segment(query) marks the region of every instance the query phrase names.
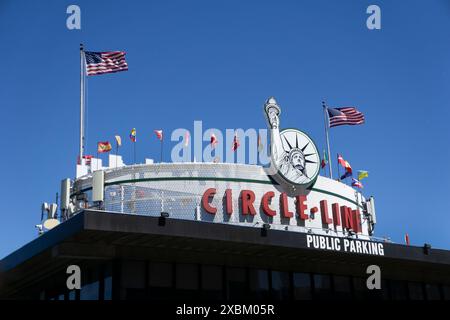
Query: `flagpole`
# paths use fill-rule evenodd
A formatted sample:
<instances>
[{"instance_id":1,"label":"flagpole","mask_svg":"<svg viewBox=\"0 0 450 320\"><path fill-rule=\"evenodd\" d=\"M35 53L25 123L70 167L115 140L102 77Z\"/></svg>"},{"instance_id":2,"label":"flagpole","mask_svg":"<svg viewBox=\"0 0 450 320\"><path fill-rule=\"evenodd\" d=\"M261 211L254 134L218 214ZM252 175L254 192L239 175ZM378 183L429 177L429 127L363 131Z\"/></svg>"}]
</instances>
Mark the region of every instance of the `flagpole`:
<instances>
[{"instance_id":1,"label":"flagpole","mask_svg":"<svg viewBox=\"0 0 450 320\"><path fill-rule=\"evenodd\" d=\"M115 162L115 166L117 169L117 162L118 152L119 146L117 140L116 141L116 155L115 159L116 157Z\"/></svg>"},{"instance_id":2,"label":"flagpole","mask_svg":"<svg viewBox=\"0 0 450 320\"><path fill-rule=\"evenodd\" d=\"M82 165L82 161L84 152L84 104L85 100L84 95L85 95L84 91L85 85L85 76L84 59L85 61L84 55L84 51L83 44L80 44L80 130L79 153L79 160Z\"/></svg>"},{"instance_id":3,"label":"flagpole","mask_svg":"<svg viewBox=\"0 0 450 320\"><path fill-rule=\"evenodd\" d=\"M134 164L136 164L136 140L133 144L134 154Z\"/></svg>"},{"instance_id":4,"label":"flagpole","mask_svg":"<svg viewBox=\"0 0 450 320\"><path fill-rule=\"evenodd\" d=\"M160 157L160 161L162 164L163 158L163 138L161 138L161 144Z\"/></svg>"},{"instance_id":5,"label":"flagpole","mask_svg":"<svg viewBox=\"0 0 450 320\"><path fill-rule=\"evenodd\" d=\"M324 101L322 101L324 114L324 121L326 138L327 148L328 149L329 171L330 179L333 179L332 168L330 148L329 137L329 119L326 105Z\"/></svg>"}]
</instances>

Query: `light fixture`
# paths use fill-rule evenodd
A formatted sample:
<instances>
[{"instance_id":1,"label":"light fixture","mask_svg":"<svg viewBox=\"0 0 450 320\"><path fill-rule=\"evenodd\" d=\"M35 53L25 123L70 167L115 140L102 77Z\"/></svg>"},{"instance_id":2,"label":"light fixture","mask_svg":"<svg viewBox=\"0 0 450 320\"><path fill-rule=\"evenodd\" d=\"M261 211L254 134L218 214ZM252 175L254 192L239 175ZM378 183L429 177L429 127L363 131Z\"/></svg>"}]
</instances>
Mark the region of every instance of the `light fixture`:
<instances>
[{"instance_id":1,"label":"light fixture","mask_svg":"<svg viewBox=\"0 0 450 320\"><path fill-rule=\"evenodd\" d=\"M261 231L261 236L263 237L267 237L268 230L270 229L270 224L266 223L265 222L262 226Z\"/></svg>"},{"instance_id":2,"label":"light fixture","mask_svg":"<svg viewBox=\"0 0 450 320\"><path fill-rule=\"evenodd\" d=\"M158 220L158 225L161 226L165 226L166 222L166 218L170 218L168 217L170 216L168 212L162 212L161 211L160 216Z\"/></svg>"},{"instance_id":3,"label":"light fixture","mask_svg":"<svg viewBox=\"0 0 450 320\"><path fill-rule=\"evenodd\" d=\"M162 217L167 218L171 215L167 212L161 212L160 215Z\"/></svg>"}]
</instances>

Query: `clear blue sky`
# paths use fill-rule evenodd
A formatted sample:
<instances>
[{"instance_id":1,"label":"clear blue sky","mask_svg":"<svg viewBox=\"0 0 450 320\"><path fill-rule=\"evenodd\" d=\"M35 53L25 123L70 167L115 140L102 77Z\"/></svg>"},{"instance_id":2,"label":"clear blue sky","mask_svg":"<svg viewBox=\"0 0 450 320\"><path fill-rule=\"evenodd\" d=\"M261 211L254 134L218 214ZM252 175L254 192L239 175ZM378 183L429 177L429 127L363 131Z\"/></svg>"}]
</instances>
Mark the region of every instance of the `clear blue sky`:
<instances>
[{"instance_id":1,"label":"clear blue sky","mask_svg":"<svg viewBox=\"0 0 450 320\"><path fill-rule=\"evenodd\" d=\"M138 129L138 161L148 157L158 158L159 147L152 130L161 128L168 132L180 127L192 129L194 120L203 120L205 128L265 128L261 105L270 94L277 98L287 116L282 119L284 127L296 127L309 133L322 150L325 144L321 103L324 98L331 105L355 105L366 115L366 125L331 128L332 155L342 153L355 170L364 169L371 173L365 184L364 195L375 195L378 215L377 236L388 236L400 243L407 231L413 244L431 243L433 247L450 248L450 168L449 128L450 80L450 2L446 0L422 1L235 1L41 1L1 0L0 5L1 70L0 85L0 131L2 182L0 187L2 198L0 245L0 258L36 237L34 226L40 220L40 206L43 201L52 202L63 178L74 177L78 149L79 75L79 43L83 42L89 51L126 50L129 72L89 77L87 151L94 154L96 141L113 140L114 134L121 134L124 140L122 151L126 162L132 161L132 150L127 136L132 126ZM366 7L371 4L380 5L382 12L382 30L372 32L366 28ZM66 7L78 3L82 12L82 31L71 31L66 28ZM170 147L167 143L165 158L169 157Z\"/></svg>"}]
</instances>

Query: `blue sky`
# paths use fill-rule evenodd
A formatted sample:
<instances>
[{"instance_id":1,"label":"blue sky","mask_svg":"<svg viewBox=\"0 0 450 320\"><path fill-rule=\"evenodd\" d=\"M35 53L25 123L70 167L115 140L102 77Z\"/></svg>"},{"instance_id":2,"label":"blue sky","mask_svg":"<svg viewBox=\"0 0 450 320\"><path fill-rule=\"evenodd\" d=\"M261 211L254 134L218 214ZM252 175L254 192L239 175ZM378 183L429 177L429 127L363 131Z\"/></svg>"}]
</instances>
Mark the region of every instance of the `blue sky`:
<instances>
[{"instance_id":1,"label":"blue sky","mask_svg":"<svg viewBox=\"0 0 450 320\"><path fill-rule=\"evenodd\" d=\"M431 243L433 247L450 248L450 207L449 130L450 72L450 3L445 0L423 1L220 1L106 1L41 1L1 0L0 5L0 26L2 73L0 80L0 133L3 207L1 213L4 228L0 235L0 258L36 237L34 226L40 220L40 206L43 201L52 202L63 178L74 177L78 149L79 101L79 43L83 42L89 51L126 50L129 72L90 77L88 83L87 153L95 153L96 141L113 140L115 134L123 135L124 145L121 152L126 162L132 162L132 149L127 136L132 126L138 130L137 159L142 162L145 157L159 158L159 145L152 130L162 128L166 133L178 128L193 129L193 120L202 120L204 128L266 128L261 108L267 97L274 95L284 110L282 127L296 127L310 134L322 150L325 144L321 100L335 106L356 105L366 116L366 125L331 128L332 157L339 152L350 162L354 170L365 169L371 174L364 182L364 195L375 195L378 215L377 236L388 236L400 243L407 231L413 244ZM382 14L382 29L371 31L366 28L366 8L371 4L380 5ZM81 31L66 29L66 7L77 3L81 8ZM166 143L165 158L169 157L172 144Z\"/></svg>"}]
</instances>

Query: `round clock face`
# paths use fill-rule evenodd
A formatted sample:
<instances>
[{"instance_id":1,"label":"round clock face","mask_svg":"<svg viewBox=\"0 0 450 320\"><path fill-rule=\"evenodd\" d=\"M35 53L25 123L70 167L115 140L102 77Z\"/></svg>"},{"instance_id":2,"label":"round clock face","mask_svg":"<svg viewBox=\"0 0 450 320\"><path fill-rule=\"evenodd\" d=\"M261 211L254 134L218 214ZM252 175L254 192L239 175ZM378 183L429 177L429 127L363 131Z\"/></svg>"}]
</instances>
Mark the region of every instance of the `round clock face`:
<instances>
[{"instance_id":1,"label":"round clock face","mask_svg":"<svg viewBox=\"0 0 450 320\"><path fill-rule=\"evenodd\" d=\"M315 182L320 170L320 156L315 144L309 136L303 132L295 129L285 129L280 132L283 153L272 159L280 175L288 182L295 185L308 186Z\"/></svg>"}]
</instances>

